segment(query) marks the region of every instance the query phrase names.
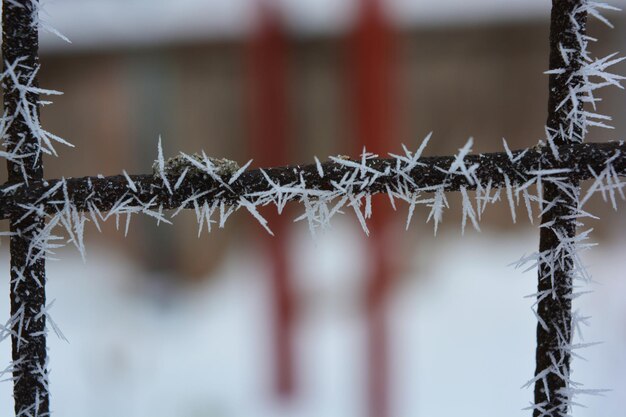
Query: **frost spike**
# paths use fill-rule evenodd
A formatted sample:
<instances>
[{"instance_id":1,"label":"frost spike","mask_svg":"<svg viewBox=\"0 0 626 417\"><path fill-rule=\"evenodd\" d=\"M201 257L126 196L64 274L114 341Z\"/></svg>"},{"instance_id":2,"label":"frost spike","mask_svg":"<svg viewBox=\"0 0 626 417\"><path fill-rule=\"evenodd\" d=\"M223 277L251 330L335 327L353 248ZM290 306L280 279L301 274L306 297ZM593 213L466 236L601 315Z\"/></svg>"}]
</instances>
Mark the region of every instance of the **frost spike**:
<instances>
[{"instance_id":1,"label":"frost spike","mask_svg":"<svg viewBox=\"0 0 626 417\"><path fill-rule=\"evenodd\" d=\"M235 172L229 180L228 183L230 185L234 183L240 176L250 165L253 161L253 159L250 159L249 161Z\"/></svg>"},{"instance_id":2,"label":"frost spike","mask_svg":"<svg viewBox=\"0 0 626 417\"><path fill-rule=\"evenodd\" d=\"M319 160L316 155L315 157L314 157L318 173L321 179L322 178L324 177L324 173L323 168Z\"/></svg>"},{"instance_id":3,"label":"frost spike","mask_svg":"<svg viewBox=\"0 0 626 417\"><path fill-rule=\"evenodd\" d=\"M137 192L137 188L134 182L127 173L126 170L123 170L123 174L126 179L128 183L129 188L134 192L136 193Z\"/></svg>"},{"instance_id":4,"label":"frost spike","mask_svg":"<svg viewBox=\"0 0 626 417\"><path fill-rule=\"evenodd\" d=\"M158 171L161 178L169 193L172 194L172 191L165 170L165 162L163 153L162 142L161 136L159 134L158 145Z\"/></svg>"}]
</instances>

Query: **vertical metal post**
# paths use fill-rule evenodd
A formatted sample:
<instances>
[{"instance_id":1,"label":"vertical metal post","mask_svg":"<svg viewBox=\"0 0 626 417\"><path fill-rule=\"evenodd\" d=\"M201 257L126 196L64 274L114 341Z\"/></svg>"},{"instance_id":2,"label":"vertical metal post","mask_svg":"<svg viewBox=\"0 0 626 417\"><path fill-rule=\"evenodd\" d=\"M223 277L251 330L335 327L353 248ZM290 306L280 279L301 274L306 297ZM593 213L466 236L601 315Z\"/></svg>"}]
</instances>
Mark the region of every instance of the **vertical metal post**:
<instances>
[{"instance_id":1,"label":"vertical metal post","mask_svg":"<svg viewBox=\"0 0 626 417\"><path fill-rule=\"evenodd\" d=\"M11 325L15 412L17 416L49 416L49 404L46 338L45 291L45 263L42 255L33 244L33 240L44 226L44 219L38 213L25 216L20 212L10 218L12 236L10 240L11 264ZM37 82L36 75L39 66L38 49L38 0L13 0L3 2L3 43L2 47L4 70L10 72L3 79L3 97L8 127L4 139L7 150L17 156L13 161L8 161L8 180L15 183L35 181L43 178L42 154L32 123L39 123L39 97L36 93Z\"/></svg>"},{"instance_id":2,"label":"vertical metal post","mask_svg":"<svg viewBox=\"0 0 626 417\"><path fill-rule=\"evenodd\" d=\"M535 405L533 416L568 416L570 400L569 385L571 355L569 349L572 339L572 278L574 265L571 258L559 246L563 238L573 238L576 234L576 219L571 217L578 209L579 182L570 182L571 189L565 191L550 183L545 183L543 194L545 203L558 202L542 216L542 225L540 233L540 251L542 255L538 275L538 315L536 361L534 397ZM547 129L557 146L583 141L584 132L581 124L572 123L572 105L566 98L581 80L576 74L581 68L581 39L586 33L586 12L577 12L584 0L553 0L552 5L550 35L550 69L564 68L565 72L550 75ZM578 110L582 110L582 102L578 102Z\"/></svg>"}]
</instances>

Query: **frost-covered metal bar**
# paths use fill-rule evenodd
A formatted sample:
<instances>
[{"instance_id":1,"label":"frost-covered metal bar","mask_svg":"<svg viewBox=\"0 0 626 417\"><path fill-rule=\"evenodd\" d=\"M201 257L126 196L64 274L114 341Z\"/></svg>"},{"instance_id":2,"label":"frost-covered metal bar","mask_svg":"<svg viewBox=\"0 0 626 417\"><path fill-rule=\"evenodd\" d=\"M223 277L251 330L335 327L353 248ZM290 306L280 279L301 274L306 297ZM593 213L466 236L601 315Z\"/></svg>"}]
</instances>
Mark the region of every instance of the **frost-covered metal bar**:
<instances>
[{"instance_id":1,"label":"frost-covered metal bar","mask_svg":"<svg viewBox=\"0 0 626 417\"><path fill-rule=\"evenodd\" d=\"M17 416L49 416L48 373L47 369L46 326L45 262L41 253L34 251L33 241L44 226L44 217L39 213L25 210L15 206L9 216L12 235L10 239L11 265L11 319L3 332L3 336L10 334L12 339L12 369L14 384L15 412ZM3 2L2 18L3 32L2 54L4 63L3 94L5 112L3 138L7 161L9 182L35 184L43 178L43 172L39 126L39 98L36 74L39 66L38 55L38 0L12 0Z\"/></svg>"},{"instance_id":2,"label":"frost-covered metal bar","mask_svg":"<svg viewBox=\"0 0 626 417\"><path fill-rule=\"evenodd\" d=\"M463 156L463 164L469 169L466 176L459 167L453 167L459 156L425 157L410 161L406 158L370 158L363 160L337 159L317 164L258 169L220 176L221 183L204 172L188 171L180 183L176 184L180 178L166 174L167 186L159 175L126 175L73 178L62 180L32 181L27 186L21 179L0 186L0 217L5 218L22 212L24 206L44 213L54 213L68 202L79 212L100 211L104 212L123 207L162 209L192 208L196 204L223 202L229 205L237 205L243 199L253 200L266 191L275 190L275 195L282 194L282 201L298 200L307 195L314 198L316 191L340 192L342 182L354 188L353 192L374 194L382 192L397 194L435 191L440 187L445 191L474 190L489 184L492 189L506 187L506 180L513 186L528 188L529 181L535 185L538 180L545 183L564 177L580 180L594 179L602 180L601 173L626 176L626 144L620 142L566 145L553 150L548 147L537 147L526 150ZM568 165L567 170L549 171L562 165ZM361 173L367 175L367 182L363 185ZM230 181L234 175L238 175L234 181Z\"/></svg>"},{"instance_id":3,"label":"frost-covered metal bar","mask_svg":"<svg viewBox=\"0 0 626 417\"><path fill-rule=\"evenodd\" d=\"M540 231L537 302L537 338L533 417L550 416L559 417L569 415L572 403L573 389L570 379L570 367L572 343L572 316L573 280L576 273L575 255L576 232L580 193L580 177L573 176L559 184L545 183L543 193L546 204L553 204L552 208L544 212ZM582 142L593 115L585 113L584 105L588 100L584 75L584 67L587 63L586 40L587 0L553 0L550 25L549 92L547 131L548 140L552 146L568 146ZM552 168L575 169L572 160L556 160Z\"/></svg>"}]
</instances>

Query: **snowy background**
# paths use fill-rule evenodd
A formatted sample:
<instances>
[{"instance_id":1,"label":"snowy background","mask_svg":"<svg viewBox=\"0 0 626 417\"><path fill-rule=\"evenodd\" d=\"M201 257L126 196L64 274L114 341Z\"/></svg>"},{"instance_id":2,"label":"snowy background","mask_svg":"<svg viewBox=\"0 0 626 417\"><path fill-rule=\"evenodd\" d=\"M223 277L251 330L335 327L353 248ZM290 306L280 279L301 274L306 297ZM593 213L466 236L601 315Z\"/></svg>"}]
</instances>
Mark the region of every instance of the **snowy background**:
<instances>
[{"instance_id":1,"label":"snowy background","mask_svg":"<svg viewBox=\"0 0 626 417\"><path fill-rule=\"evenodd\" d=\"M90 246L87 264L71 252L62 253L63 260L49 263L49 297L56 300L51 313L70 343L50 336L52 402L56 415L68 417L99 416L259 417L282 416L339 417L364 415L364 357L365 328L357 297L363 265L364 238L354 223L337 221L334 229L314 244L304 228L295 230L290 236L303 313L297 331L297 365L302 387L292 403L274 403L270 390L270 335L267 265L252 245L232 247L212 278L197 288L172 291L148 283L157 281L112 248ZM532 390L519 387L533 375L535 321L530 308L531 300L523 297L535 291L535 271L524 274L507 265L537 247L535 231L517 235L447 233L435 239L427 235L415 246L410 267L394 291L391 315L392 341L392 410L396 416L526 416L529 412L520 410L532 399ZM626 404L626 289L624 252L626 243L623 239L605 243L586 257L598 284L579 307L592 316L592 326L585 331L585 340L606 342L582 352L590 361L574 360L574 378L589 388L611 388L605 396L580 398L589 408L575 408L575 417L620 416ZM0 415L11 415L11 384L0 384ZM10 357L9 343L0 344L1 357ZM8 297L4 297L0 308L7 319ZM9 269L5 245L0 267ZM9 293L6 280L0 290Z\"/></svg>"}]
</instances>

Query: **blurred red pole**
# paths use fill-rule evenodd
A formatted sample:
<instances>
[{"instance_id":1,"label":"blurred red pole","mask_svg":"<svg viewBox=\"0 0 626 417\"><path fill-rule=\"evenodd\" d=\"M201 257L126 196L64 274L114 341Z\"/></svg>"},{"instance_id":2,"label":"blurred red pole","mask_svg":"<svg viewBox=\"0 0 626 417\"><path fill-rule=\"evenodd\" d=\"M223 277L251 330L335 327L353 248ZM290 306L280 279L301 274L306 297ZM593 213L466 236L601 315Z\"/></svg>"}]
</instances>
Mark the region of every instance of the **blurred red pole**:
<instances>
[{"instance_id":1,"label":"blurred red pole","mask_svg":"<svg viewBox=\"0 0 626 417\"><path fill-rule=\"evenodd\" d=\"M368 151L384 155L390 150L390 139L395 137L395 121L393 116L396 103L394 79L394 39L392 29L384 18L380 0L361 0L360 15L350 41L350 78L352 85L355 131L359 147L366 146ZM368 403L370 417L389 417L390 410L389 403L389 339L387 321L388 301L393 279L389 257L393 253L395 240L389 234L390 204L377 198L373 203L373 217L369 224L371 236L368 240L368 255L371 268L366 290L366 304L368 339Z\"/></svg>"},{"instance_id":2,"label":"blurred red pole","mask_svg":"<svg viewBox=\"0 0 626 417\"><path fill-rule=\"evenodd\" d=\"M251 38L248 50L248 63L251 136L251 149L257 166L274 166L287 164L289 156L288 123L288 47L287 38L275 9L266 1L259 0L258 26ZM274 337L275 391L279 398L286 399L290 398L295 390L293 333L295 306L295 297L288 273L286 238L287 227L283 216L278 216L275 211L264 210L263 215L267 220L276 237L266 236L263 243L269 251L272 270L272 278Z\"/></svg>"}]
</instances>

